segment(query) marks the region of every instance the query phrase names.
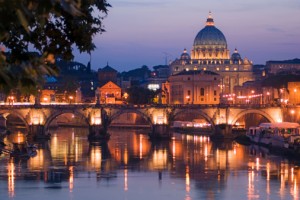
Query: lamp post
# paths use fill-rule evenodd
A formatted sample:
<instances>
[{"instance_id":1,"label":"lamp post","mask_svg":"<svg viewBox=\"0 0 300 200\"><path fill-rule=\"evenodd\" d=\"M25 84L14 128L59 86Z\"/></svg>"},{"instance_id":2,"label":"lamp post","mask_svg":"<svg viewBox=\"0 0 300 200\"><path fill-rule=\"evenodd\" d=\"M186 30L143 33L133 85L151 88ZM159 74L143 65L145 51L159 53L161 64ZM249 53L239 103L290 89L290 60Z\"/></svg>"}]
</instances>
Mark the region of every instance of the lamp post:
<instances>
[{"instance_id":1,"label":"lamp post","mask_svg":"<svg viewBox=\"0 0 300 200\"><path fill-rule=\"evenodd\" d=\"M270 101L270 92L265 93L267 94L267 102L269 105Z\"/></svg>"},{"instance_id":2,"label":"lamp post","mask_svg":"<svg viewBox=\"0 0 300 200\"><path fill-rule=\"evenodd\" d=\"M186 96L187 102L188 105L190 102L190 96L188 95Z\"/></svg>"},{"instance_id":3,"label":"lamp post","mask_svg":"<svg viewBox=\"0 0 300 200\"><path fill-rule=\"evenodd\" d=\"M128 93L125 92L123 96L124 98L124 100L127 104L127 100L129 96Z\"/></svg>"},{"instance_id":4,"label":"lamp post","mask_svg":"<svg viewBox=\"0 0 300 200\"><path fill-rule=\"evenodd\" d=\"M75 98L73 96L69 96L69 103L71 104L73 99Z\"/></svg>"}]
</instances>

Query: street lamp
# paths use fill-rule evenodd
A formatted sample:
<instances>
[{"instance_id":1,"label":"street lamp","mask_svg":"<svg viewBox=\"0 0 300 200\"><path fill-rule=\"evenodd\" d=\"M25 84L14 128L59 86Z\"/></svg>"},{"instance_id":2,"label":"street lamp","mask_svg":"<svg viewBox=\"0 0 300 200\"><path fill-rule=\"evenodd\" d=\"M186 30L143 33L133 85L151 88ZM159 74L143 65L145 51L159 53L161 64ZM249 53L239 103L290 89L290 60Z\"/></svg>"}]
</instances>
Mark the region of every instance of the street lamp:
<instances>
[{"instance_id":1,"label":"street lamp","mask_svg":"<svg viewBox=\"0 0 300 200\"><path fill-rule=\"evenodd\" d=\"M70 105L71 103L74 98L73 96L69 96L69 97Z\"/></svg>"},{"instance_id":2,"label":"street lamp","mask_svg":"<svg viewBox=\"0 0 300 200\"><path fill-rule=\"evenodd\" d=\"M265 93L267 94L267 102L269 105L270 101L270 92Z\"/></svg>"},{"instance_id":3,"label":"street lamp","mask_svg":"<svg viewBox=\"0 0 300 200\"><path fill-rule=\"evenodd\" d=\"M188 95L187 94L186 98L188 102L187 104L189 104L190 100L190 96Z\"/></svg>"},{"instance_id":4,"label":"street lamp","mask_svg":"<svg viewBox=\"0 0 300 200\"><path fill-rule=\"evenodd\" d=\"M129 95L128 94L128 93L125 92L123 96L125 99L126 102Z\"/></svg>"}]
</instances>

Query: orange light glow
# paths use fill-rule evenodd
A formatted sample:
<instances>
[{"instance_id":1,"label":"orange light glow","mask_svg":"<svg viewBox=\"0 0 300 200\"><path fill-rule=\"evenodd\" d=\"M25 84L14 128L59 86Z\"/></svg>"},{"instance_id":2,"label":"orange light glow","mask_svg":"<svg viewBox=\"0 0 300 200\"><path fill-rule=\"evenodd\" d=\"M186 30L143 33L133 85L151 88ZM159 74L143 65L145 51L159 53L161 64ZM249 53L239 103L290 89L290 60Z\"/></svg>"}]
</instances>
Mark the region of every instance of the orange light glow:
<instances>
[{"instance_id":1,"label":"orange light glow","mask_svg":"<svg viewBox=\"0 0 300 200\"><path fill-rule=\"evenodd\" d=\"M9 197L13 198L15 195L15 174L14 172L15 168L13 160L11 160L8 164L8 168L7 166L8 172L7 171L8 179L8 189Z\"/></svg>"},{"instance_id":2,"label":"orange light glow","mask_svg":"<svg viewBox=\"0 0 300 200\"><path fill-rule=\"evenodd\" d=\"M69 169L70 173L69 180L69 188L70 192L72 192L74 185L74 171L73 166L70 166Z\"/></svg>"}]
</instances>

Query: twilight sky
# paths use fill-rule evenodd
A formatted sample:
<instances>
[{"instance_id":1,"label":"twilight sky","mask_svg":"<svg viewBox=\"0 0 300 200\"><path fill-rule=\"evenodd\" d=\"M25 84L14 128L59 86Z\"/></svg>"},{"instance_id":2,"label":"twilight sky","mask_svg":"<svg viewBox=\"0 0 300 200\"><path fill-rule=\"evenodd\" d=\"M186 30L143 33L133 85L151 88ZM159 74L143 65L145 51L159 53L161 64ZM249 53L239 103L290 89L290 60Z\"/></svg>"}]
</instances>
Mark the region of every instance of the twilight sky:
<instances>
[{"instance_id":1,"label":"twilight sky","mask_svg":"<svg viewBox=\"0 0 300 200\"><path fill-rule=\"evenodd\" d=\"M103 22L106 30L104 34L98 35L94 38L97 48L92 54L92 60L91 64L93 69L103 68L108 61L110 66L121 72L126 71L146 65L150 67L157 65L164 64L179 57L185 47L190 52L196 35L205 25L206 20L209 11L211 11L215 22L215 26L222 31L226 38L229 50L232 55L234 48L237 48L242 57L246 57L254 62L254 64L264 64L269 60L283 60L287 59L300 58L300 0L211 0L207 1L191 0L107 0L112 6L109 10L108 15ZM76 54L75 60L86 65L89 60L89 56L85 54Z\"/></svg>"}]
</instances>

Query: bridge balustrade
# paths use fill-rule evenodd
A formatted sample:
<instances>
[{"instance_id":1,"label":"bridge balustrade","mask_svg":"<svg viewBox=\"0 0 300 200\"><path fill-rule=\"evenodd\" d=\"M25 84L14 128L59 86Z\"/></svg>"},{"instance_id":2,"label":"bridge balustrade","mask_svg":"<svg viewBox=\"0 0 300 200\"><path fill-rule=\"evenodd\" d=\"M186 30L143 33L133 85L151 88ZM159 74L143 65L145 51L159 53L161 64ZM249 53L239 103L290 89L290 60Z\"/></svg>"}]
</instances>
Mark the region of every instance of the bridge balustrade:
<instances>
[{"instance_id":1,"label":"bridge balustrade","mask_svg":"<svg viewBox=\"0 0 300 200\"><path fill-rule=\"evenodd\" d=\"M283 120L283 113L285 108L280 106L275 106L271 104L260 104L256 105L250 104L174 104L170 105L160 104L143 104L139 105L127 104L105 104L85 103L43 104L37 104L39 105L25 103L23 104L15 104L11 105L5 104L0 104L0 114L11 114L18 113L18 115L23 121L27 122L28 126L32 123L34 115L36 120L37 114L40 119L38 124L47 126L58 114L70 112L70 111L82 115L81 117L90 123L97 118L101 117L101 120L98 119L99 123L89 124L89 126L100 126L92 130L104 130L100 127L105 120L107 120L108 126L113 118L123 113L135 111L139 114L148 119L151 125L155 125L155 120L160 119L159 125L154 130L166 130L167 128L163 126L161 121L162 119L164 125L169 126L172 122L166 120L174 119L176 114L184 112L188 110L197 114L203 117L212 124L216 125L225 123L231 125L237 121L239 117L249 113L256 113L261 115L273 122L280 120ZM103 115L99 113L102 113L102 108L106 111Z\"/></svg>"}]
</instances>

